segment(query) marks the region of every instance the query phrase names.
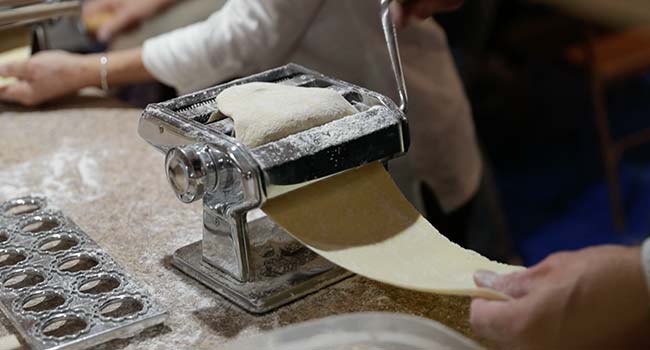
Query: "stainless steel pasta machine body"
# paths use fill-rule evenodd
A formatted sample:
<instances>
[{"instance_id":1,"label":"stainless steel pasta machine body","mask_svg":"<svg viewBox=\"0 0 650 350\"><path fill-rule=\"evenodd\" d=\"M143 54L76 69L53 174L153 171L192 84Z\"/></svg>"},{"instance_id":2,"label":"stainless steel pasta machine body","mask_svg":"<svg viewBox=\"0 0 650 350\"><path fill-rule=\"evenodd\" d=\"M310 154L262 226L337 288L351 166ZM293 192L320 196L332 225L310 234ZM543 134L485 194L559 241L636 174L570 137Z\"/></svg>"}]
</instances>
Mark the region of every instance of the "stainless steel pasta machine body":
<instances>
[{"instance_id":1,"label":"stainless steel pasta machine body","mask_svg":"<svg viewBox=\"0 0 650 350\"><path fill-rule=\"evenodd\" d=\"M187 203L203 198L203 240L176 250L173 260L175 266L254 314L265 312L348 277L350 273L319 257L294 239L259 210L267 200L310 183L374 161L385 161L406 152L409 143L406 118L401 109L385 96L293 64L285 66L147 107L139 123L139 133L148 142L166 155L165 167L167 176L178 199ZM233 120L221 115L215 97L223 90L234 85L260 81L299 86L328 88L337 91L357 109L357 113L252 149L235 140Z\"/></svg>"}]
</instances>

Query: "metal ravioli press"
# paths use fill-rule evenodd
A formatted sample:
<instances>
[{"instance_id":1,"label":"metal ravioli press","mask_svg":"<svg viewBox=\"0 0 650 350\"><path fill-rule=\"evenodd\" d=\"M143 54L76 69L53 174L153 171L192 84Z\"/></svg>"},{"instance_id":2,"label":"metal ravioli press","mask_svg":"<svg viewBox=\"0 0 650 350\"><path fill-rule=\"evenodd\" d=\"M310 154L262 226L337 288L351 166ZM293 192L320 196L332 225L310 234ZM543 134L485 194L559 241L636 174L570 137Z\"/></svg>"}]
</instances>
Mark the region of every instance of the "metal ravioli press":
<instances>
[{"instance_id":1,"label":"metal ravioli press","mask_svg":"<svg viewBox=\"0 0 650 350\"><path fill-rule=\"evenodd\" d=\"M259 210L267 200L310 183L374 161L385 161L405 153L409 144L406 115L407 98L395 32L388 14L388 0L382 0L382 22L401 101L401 107L382 95L294 64L290 64L161 103L147 106L139 123L139 134L151 145L166 155L165 165L167 177L178 198L186 204L203 198L203 239L179 249L173 254L173 265L248 311L255 313L266 312L349 277L351 273L323 259L291 237L288 233ZM232 120L228 118L211 118L219 113L215 96L229 87L250 82L269 82L307 87L320 87L336 90L358 110L356 114L250 149L236 140Z\"/></svg>"}]
</instances>

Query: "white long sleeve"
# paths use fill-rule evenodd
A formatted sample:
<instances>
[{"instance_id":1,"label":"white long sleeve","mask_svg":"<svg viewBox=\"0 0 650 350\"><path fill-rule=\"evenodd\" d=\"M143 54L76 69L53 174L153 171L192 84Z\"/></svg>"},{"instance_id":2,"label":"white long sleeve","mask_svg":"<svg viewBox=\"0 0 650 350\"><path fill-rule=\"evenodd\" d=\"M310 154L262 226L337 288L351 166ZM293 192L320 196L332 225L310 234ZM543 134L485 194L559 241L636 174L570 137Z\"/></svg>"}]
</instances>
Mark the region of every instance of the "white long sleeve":
<instances>
[{"instance_id":1,"label":"white long sleeve","mask_svg":"<svg viewBox=\"0 0 650 350\"><path fill-rule=\"evenodd\" d=\"M229 0L224 7L205 21L164 34L146 41L143 47L142 59L146 69L160 81L174 87L181 93L194 91L228 79L253 73L286 63L291 53L317 14L324 0Z\"/></svg>"}]
</instances>

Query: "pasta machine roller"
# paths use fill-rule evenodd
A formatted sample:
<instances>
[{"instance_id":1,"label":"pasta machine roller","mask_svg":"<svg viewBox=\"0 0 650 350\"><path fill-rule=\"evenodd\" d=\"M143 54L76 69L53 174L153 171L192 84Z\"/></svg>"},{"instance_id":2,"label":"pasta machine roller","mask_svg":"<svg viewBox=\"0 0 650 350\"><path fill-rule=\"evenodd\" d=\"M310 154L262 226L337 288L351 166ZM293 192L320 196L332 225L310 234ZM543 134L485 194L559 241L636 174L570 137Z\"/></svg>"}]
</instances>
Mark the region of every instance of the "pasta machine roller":
<instances>
[{"instance_id":1,"label":"pasta machine roller","mask_svg":"<svg viewBox=\"0 0 650 350\"><path fill-rule=\"evenodd\" d=\"M161 103L148 105L139 121L139 134L151 145L166 155L165 165L167 177L178 198L185 203L203 199L203 239L177 250L173 256L173 265L247 310L256 313L266 312L350 276L348 272L323 259L290 237L288 233L259 210L267 200L310 183L374 161L386 161L406 152L409 142L406 116L406 94L394 29L388 17L388 1L382 1L382 20L400 93L401 107L383 95L293 64L283 66ZM236 140L232 119L212 117L220 113L215 96L229 87L250 82L269 82L307 87L320 87L336 90L357 109L357 113L251 149Z\"/></svg>"}]
</instances>

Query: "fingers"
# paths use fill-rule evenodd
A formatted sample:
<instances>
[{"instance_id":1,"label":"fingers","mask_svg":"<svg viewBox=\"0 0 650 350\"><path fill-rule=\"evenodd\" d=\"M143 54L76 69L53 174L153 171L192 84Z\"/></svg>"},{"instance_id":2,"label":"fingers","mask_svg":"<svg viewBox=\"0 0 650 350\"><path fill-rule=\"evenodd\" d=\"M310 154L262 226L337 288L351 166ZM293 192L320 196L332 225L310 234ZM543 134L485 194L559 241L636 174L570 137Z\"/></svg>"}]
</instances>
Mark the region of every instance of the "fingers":
<instances>
[{"instance_id":1,"label":"fingers","mask_svg":"<svg viewBox=\"0 0 650 350\"><path fill-rule=\"evenodd\" d=\"M405 15L404 8L401 3L397 1L393 1L390 5L390 13L392 21L396 28L401 29L405 27L407 23L407 19Z\"/></svg>"},{"instance_id":2,"label":"fingers","mask_svg":"<svg viewBox=\"0 0 650 350\"><path fill-rule=\"evenodd\" d=\"M433 15L439 7L435 2L431 1L418 1L413 3L413 4L409 9L409 13L414 16L420 19L425 19Z\"/></svg>"},{"instance_id":3,"label":"fingers","mask_svg":"<svg viewBox=\"0 0 650 350\"><path fill-rule=\"evenodd\" d=\"M483 270L475 271L474 280L477 286L481 287L490 288L516 298L520 298L526 295L529 291L530 281L527 270L512 273L504 275L500 275L490 271Z\"/></svg>"},{"instance_id":4,"label":"fingers","mask_svg":"<svg viewBox=\"0 0 650 350\"><path fill-rule=\"evenodd\" d=\"M0 77L14 77L20 79L25 78L26 74L26 61L22 62L12 62L0 65Z\"/></svg>"},{"instance_id":5,"label":"fingers","mask_svg":"<svg viewBox=\"0 0 650 350\"><path fill-rule=\"evenodd\" d=\"M112 17L106 23L101 26L97 32L97 38L102 42L109 42L114 36L127 29L133 26L137 22L137 18L138 17L129 12L126 11L122 12L118 12Z\"/></svg>"},{"instance_id":6,"label":"fingers","mask_svg":"<svg viewBox=\"0 0 650 350\"><path fill-rule=\"evenodd\" d=\"M93 16L104 13L109 12L113 12L116 6L115 2L111 0L96 0L90 1L85 2L82 11L84 17Z\"/></svg>"},{"instance_id":7,"label":"fingers","mask_svg":"<svg viewBox=\"0 0 650 350\"><path fill-rule=\"evenodd\" d=\"M526 297L529 293L532 283L529 270L520 271L504 275L484 270L475 271L474 280L477 286L492 289L514 297L516 300L504 301L493 301L477 298L472 301L470 312L470 323L475 333L480 336L507 348L507 343L511 341L520 331L525 314Z\"/></svg>"},{"instance_id":8,"label":"fingers","mask_svg":"<svg viewBox=\"0 0 650 350\"><path fill-rule=\"evenodd\" d=\"M16 103L28 106L32 106L38 103L34 98L33 90L31 85L27 82L23 81L19 81L10 85L0 88L0 101Z\"/></svg>"},{"instance_id":9,"label":"fingers","mask_svg":"<svg viewBox=\"0 0 650 350\"><path fill-rule=\"evenodd\" d=\"M494 341L501 342L511 338L514 333L514 329L520 319L517 309L516 301L505 302L501 301L490 301L482 299L474 299L471 304L470 313L470 324L474 332L481 337Z\"/></svg>"},{"instance_id":10,"label":"fingers","mask_svg":"<svg viewBox=\"0 0 650 350\"><path fill-rule=\"evenodd\" d=\"M465 0L404 0L399 4L395 4L393 14L392 14L395 25L399 28L404 27L407 23L409 17L416 17L420 19L426 19L437 13L451 11L455 10L462 6Z\"/></svg>"}]
</instances>

